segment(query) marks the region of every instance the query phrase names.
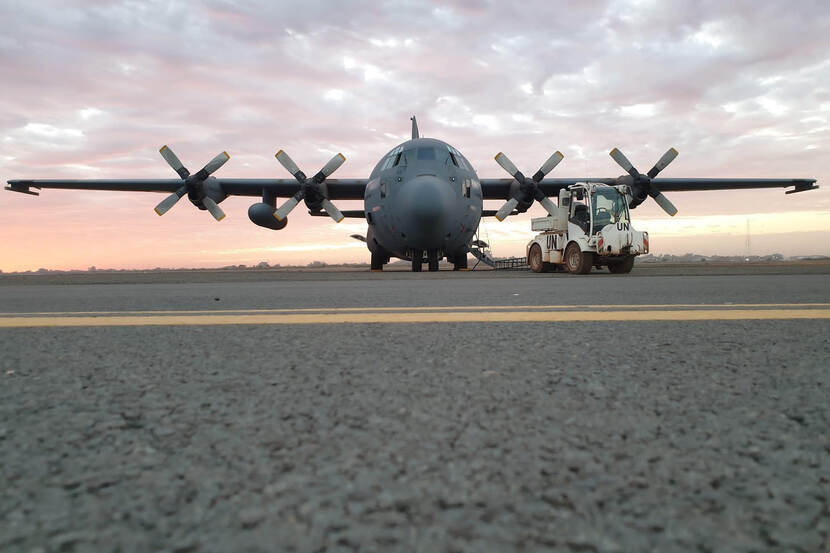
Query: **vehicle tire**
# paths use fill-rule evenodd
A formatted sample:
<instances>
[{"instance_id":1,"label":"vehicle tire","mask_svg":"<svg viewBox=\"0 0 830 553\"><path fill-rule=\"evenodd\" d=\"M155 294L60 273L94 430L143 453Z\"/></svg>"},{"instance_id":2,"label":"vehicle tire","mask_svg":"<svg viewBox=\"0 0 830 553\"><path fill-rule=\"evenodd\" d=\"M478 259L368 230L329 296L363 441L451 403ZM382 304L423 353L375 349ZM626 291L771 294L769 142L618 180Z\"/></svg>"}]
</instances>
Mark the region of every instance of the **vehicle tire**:
<instances>
[{"instance_id":1,"label":"vehicle tire","mask_svg":"<svg viewBox=\"0 0 830 553\"><path fill-rule=\"evenodd\" d=\"M412 253L411 264L411 268L412 272L420 272L422 268L423 258L423 254L422 250L413 250Z\"/></svg>"},{"instance_id":2,"label":"vehicle tire","mask_svg":"<svg viewBox=\"0 0 830 553\"><path fill-rule=\"evenodd\" d=\"M427 252L428 264L428 268L429 272L437 272L439 269L439 265L438 250L431 250Z\"/></svg>"},{"instance_id":3,"label":"vehicle tire","mask_svg":"<svg viewBox=\"0 0 830 553\"><path fill-rule=\"evenodd\" d=\"M540 245L538 243L534 243L530 248L528 255L527 262L531 270L536 273L540 273L544 271L544 264L542 258L542 253Z\"/></svg>"},{"instance_id":4,"label":"vehicle tire","mask_svg":"<svg viewBox=\"0 0 830 553\"><path fill-rule=\"evenodd\" d=\"M588 274L593 266L594 260L594 256L592 252L583 252L577 243L572 242L566 247L565 254L565 260L568 271L573 274Z\"/></svg>"},{"instance_id":5,"label":"vehicle tire","mask_svg":"<svg viewBox=\"0 0 830 553\"><path fill-rule=\"evenodd\" d=\"M627 256L619 261L609 262L608 267L609 271L614 274L625 274L630 273L633 268L635 256Z\"/></svg>"}]
</instances>

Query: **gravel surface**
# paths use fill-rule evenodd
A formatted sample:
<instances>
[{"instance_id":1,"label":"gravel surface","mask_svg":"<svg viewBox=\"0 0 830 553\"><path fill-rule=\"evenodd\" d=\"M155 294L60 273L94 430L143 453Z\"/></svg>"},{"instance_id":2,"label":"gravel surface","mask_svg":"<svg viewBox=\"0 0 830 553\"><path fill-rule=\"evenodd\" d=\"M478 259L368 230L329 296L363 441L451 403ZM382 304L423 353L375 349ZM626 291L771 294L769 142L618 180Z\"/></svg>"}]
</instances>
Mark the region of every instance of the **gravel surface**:
<instances>
[{"instance_id":1,"label":"gravel surface","mask_svg":"<svg viewBox=\"0 0 830 553\"><path fill-rule=\"evenodd\" d=\"M705 322L520 324L448 324L14 329L0 331L0 551L743 551L826 551L830 546L830 401L830 321ZM0 295L1 310L130 309L142 302L146 308L199 308L221 293L221 308L246 308L257 295L265 307L362 302L364 288L380 299L373 305L415 305L424 290L433 290L420 303L481 304L483 300L451 279L403 282L414 296L404 298L400 281L365 281L359 290L318 283L240 289L231 284L212 289L148 287L27 287L6 287ZM609 297L628 303L674 298L679 303L716 294L712 301L828 301L827 284L818 277L767 277L736 277L652 278L641 292L635 278L607 280L603 287L587 279L537 280L551 292L542 303ZM489 279L492 303L525 304L536 280Z\"/></svg>"}]
</instances>

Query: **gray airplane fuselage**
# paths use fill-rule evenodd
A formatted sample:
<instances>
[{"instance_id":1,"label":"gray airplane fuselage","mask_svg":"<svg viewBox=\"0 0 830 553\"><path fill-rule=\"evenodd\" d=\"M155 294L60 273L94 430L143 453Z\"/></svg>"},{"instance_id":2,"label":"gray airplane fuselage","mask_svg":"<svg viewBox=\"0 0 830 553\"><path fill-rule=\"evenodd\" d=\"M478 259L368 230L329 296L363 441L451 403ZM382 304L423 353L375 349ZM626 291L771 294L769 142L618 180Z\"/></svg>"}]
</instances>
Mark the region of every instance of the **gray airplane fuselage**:
<instances>
[{"instance_id":1,"label":"gray airplane fuselage","mask_svg":"<svg viewBox=\"0 0 830 553\"><path fill-rule=\"evenodd\" d=\"M387 257L411 258L414 252L438 251L438 258L446 256L449 260L463 255L465 259L482 214L483 199L479 178L468 160L454 148L442 141L430 138L416 138L400 144L383 157L371 173L364 195L364 209L368 224L367 245L371 252Z\"/></svg>"}]
</instances>

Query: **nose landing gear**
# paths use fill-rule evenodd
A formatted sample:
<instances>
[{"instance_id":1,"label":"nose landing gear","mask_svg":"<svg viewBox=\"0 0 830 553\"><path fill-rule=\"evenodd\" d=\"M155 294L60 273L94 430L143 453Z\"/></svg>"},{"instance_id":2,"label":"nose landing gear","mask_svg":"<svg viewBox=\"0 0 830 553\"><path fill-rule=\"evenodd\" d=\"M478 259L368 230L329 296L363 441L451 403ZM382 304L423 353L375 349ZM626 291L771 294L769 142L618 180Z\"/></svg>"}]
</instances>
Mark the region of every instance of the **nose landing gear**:
<instances>
[{"instance_id":1,"label":"nose landing gear","mask_svg":"<svg viewBox=\"0 0 830 553\"><path fill-rule=\"evenodd\" d=\"M435 272L439 270L440 251L436 250L429 250L427 253L427 259L428 271ZM423 260L423 250L412 250L411 254L412 272L419 272L422 270Z\"/></svg>"},{"instance_id":2,"label":"nose landing gear","mask_svg":"<svg viewBox=\"0 0 830 553\"><path fill-rule=\"evenodd\" d=\"M412 272L420 272L422 268L423 258L423 250L412 250L411 257L411 262Z\"/></svg>"},{"instance_id":3,"label":"nose landing gear","mask_svg":"<svg viewBox=\"0 0 830 553\"><path fill-rule=\"evenodd\" d=\"M427 252L428 262L428 269L430 272L434 272L438 271L439 267L439 252L436 250L431 250Z\"/></svg>"}]
</instances>

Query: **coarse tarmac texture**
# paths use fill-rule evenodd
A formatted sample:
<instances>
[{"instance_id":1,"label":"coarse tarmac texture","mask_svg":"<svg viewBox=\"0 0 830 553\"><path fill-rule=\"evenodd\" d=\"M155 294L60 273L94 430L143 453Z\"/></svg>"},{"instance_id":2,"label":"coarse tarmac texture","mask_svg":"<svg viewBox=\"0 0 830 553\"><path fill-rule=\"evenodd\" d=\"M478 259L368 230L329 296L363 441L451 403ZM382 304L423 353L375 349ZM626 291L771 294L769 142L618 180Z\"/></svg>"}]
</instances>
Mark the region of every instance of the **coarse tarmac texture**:
<instances>
[{"instance_id":1,"label":"coarse tarmac texture","mask_svg":"<svg viewBox=\"0 0 830 553\"><path fill-rule=\"evenodd\" d=\"M798 551L830 550L830 432L830 319L830 280L827 273L645 276L633 275L431 274L262 274L259 281L138 284L44 285L0 281L0 320L22 320L27 312L58 321L96 311L100 326L0 328L0 550L7 551ZM377 308L432 308L433 312L524 312L527 306L589 306L536 309L552 312L802 310L816 314L812 319L502 322L382 323L159 325L143 311L193 311L232 317L258 310L313 310L316 314L380 312ZM139 326L111 326L108 319L129 310ZM386 309L401 316L414 310Z\"/></svg>"}]
</instances>

